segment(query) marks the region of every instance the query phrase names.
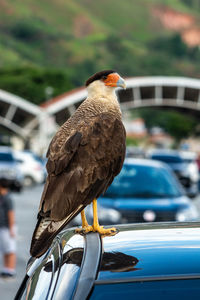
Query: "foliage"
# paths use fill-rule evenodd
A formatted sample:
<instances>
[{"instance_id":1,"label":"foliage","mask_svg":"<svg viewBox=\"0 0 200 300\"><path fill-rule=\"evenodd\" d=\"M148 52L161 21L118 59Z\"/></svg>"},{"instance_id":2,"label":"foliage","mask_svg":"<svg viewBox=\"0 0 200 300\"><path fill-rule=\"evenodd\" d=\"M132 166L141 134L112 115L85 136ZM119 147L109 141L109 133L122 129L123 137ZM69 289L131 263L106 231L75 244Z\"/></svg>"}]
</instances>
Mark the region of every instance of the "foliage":
<instances>
[{"instance_id":1,"label":"foliage","mask_svg":"<svg viewBox=\"0 0 200 300\"><path fill-rule=\"evenodd\" d=\"M184 59L188 59L194 62L196 61L198 64L200 56L200 52L199 47L197 47L189 48L182 40L180 35L178 34L173 34L175 35L166 36L162 36L157 38L153 40L149 43L149 46L152 51L156 51L158 53L164 53L171 56L171 57L178 58L182 57Z\"/></svg>"},{"instance_id":2,"label":"foliage","mask_svg":"<svg viewBox=\"0 0 200 300\"><path fill-rule=\"evenodd\" d=\"M179 112L170 110L169 111L161 110L156 110L152 108L145 108L138 110L138 113L145 121L147 128L157 127L157 126L162 128L168 133L172 136L178 141L179 141L183 138L185 138L195 132L195 129L198 124L198 121L192 116L183 114ZM153 114L153 119L152 117Z\"/></svg>"},{"instance_id":3,"label":"foliage","mask_svg":"<svg viewBox=\"0 0 200 300\"><path fill-rule=\"evenodd\" d=\"M0 88L17 94L38 104L46 99L44 90L51 85L54 89L52 96L65 92L73 87L82 85L91 74L103 69L115 69L124 76L165 75L199 77L200 61L200 52L198 47L188 48L183 42L179 34L175 34L161 26L158 20L153 14L154 8L159 6L186 12L198 19L197 4L200 0L193 0L190 6L188 0L167 0L164 7L162 0L125 0L121 2L113 0L108 1L72 0L65 1L47 0L41 1L7 0L5 5L1 6L0 37Z\"/></svg>"},{"instance_id":4,"label":"foliage","mask_svg":"<svg viewBox=\"0 0 200 300\"><path fill-rule=\"evenodd\" d=\"M96 2L87 0L49 1L33 1L7 0L6 5L2 5L1 10L0 35L0 66L3 70L9 66L15 68L24 65L32 65L47 69L52 68L66 71L75 86L82 85L91 74L101 69L112 68L127 76L160 75L181 75L199 77L200 59L199 48L190 49L185 45L178 34L174 34L161 26L153 15L153 9L159 5L163 5L163 0L126 0L122 2L113 0ZM196 7L198 0L193 0L190 6L188 0L169 0L164 3L169 8L186 12L197 16Z\"/></svg>"},{"instance_id":5,"label":"foliage","mask_svg":"<svg viewBox=\"0 0 200 300\"><path fill-rule=\"evenodd\" d=\"M9 30L12 36L16 39L18 39L27 42L33 42L37 40L42 38L41 30L36 24L26 20L20 20L10 26Z\"/></svg>"},{"instance_id":6,"label":"foliage","mask_svg":"<svg viewBox=\"0 0 200 300\"><path fill-rule=\"evenodd\" d=\"M65 92L74 87L70 81L68 76L65 71L61 70L50 69L46 69L35 67L17 67L15 68L0 69L0 88L2 89L20 96L36 104L39 104L44 101L50 96L54 97ZM49 87L53 88L52 89L52 94L48 96L47 92Z\"/></svg>"},{"instance_id":7,"label":"foliage","mask_svg":"<svg viewBox=\"0 0 200 300\"><path fill-rule=\"evenodd\" d=\"M168 36L162 36L157 38L150 43L150 46L153 50L160 51L167 53L174 56L175 57L180 57L187 56L189 52L188 49L188 48L184 42L182 40L179 34L174 34L176 35Z\"/></svg>"},{"instance_id":8,"label":"foliage","mask_svg":"<svg viewBox=\"0 0 200 300\"><path fill-rule=\"evenodd\" d=\"M139 142L138 140L133 137L131 137L127 136L126 139L126 145L129 146L138 146Z\"/></svg>"},{"instance_id":9,"label":"foliage","mask_svg":"<svg viewBox=\"0 0 200 300\"><path fill-rule=\"evenodd\" d=\"M184 3L190 7L192 7L196 9L199 9L200 7L200 0L182 0Z\"/></svg>"}]
</instances>

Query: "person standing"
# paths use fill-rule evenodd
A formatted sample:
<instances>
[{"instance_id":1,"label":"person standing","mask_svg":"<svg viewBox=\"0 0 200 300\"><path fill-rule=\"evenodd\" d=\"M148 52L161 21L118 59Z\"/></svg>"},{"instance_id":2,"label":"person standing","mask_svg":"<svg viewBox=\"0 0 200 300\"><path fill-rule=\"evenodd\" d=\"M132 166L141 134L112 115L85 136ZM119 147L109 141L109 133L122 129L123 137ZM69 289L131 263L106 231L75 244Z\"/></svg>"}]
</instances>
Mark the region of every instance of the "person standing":
<instances>
[{"instance_id":1,"label":"person standing","mask_svg":"<svg viewBox=\"0 0 200 300\"><path fill-rule=\"evenodd\" d=\"M9 179L4 178L0 178L0 251L3 255L3 268L0 274L0 278L10 278L15 277L16 271L16 251L15 230L15 215L14 211L13 202L9 195L10 183Z\"/></svg>"}]
</instances>

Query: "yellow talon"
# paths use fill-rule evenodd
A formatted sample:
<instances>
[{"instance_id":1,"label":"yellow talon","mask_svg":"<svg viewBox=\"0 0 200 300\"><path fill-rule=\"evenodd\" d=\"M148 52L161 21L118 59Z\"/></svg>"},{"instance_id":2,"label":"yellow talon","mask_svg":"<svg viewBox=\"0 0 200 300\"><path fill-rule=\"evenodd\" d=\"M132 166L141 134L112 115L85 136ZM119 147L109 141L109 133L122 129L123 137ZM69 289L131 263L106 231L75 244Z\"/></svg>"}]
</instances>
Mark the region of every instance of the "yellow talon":
<instances>
[{"instance_id":1,"label":"yellow talon","mask_svg":"<svg viewBox=\"0 0 200 300\"><path fill-rule=\"evenodd\" d=\"M111 236L116 234L117 232L116 228L115 227L109 228L104 228L103 226L99 226L99 224L97 227L93 225L92 228L93 226L93 231L96 232L97 232L103 236Z\"/></svg>"},{"instance_id":2,"label":"yellow talon","mask_svg":"<svg viewBox=\"0 0 200 300\"><path fill-rule=\"evenodd\" d=\"M89 232L93 232L93 227L89 225L87 226L85 226L81 228L77 228L75 231L77 232L75 233L84 234L85 234Z\"/></svg>"},{"instance_id":3,"label":"yellow talon","mask_svg":"<svg viewBox=\"0 0 200 300\"><path fill-rule=\"evenodd\" d=\"M88 222L87 222L84 210L81 211L82 224L82 228L80 229L76 229L76 232L81 234L85 234L91 232L97 232L103 236L112 236L116 234L117 232L116 228L112 227L113 228L107 228L107 229L102 226L100 226L98 221L97 206L97 201L95 198L93 201L93 224L92 226L88 225Z\"/></svg>"}]
</instances>

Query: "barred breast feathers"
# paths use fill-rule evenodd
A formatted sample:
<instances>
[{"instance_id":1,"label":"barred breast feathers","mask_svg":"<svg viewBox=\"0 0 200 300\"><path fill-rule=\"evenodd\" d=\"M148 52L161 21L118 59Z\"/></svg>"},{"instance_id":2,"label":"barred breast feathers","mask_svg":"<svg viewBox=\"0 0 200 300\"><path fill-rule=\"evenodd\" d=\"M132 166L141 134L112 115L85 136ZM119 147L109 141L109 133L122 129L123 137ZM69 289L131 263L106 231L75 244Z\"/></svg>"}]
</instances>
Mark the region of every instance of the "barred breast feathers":
<instances>
[{"instance_id":1,"label":"barred breast feathers","mask_svg":"<svg viewBox=\"0 0 200 300\"><path fill-rule=\"evenodd\" d=\"M122 118L120 107L115 93L112 88L107 87L102 83L98 81L91 83L88 89L88 96L82 103L75 112L60 128L55 136L57 146L61 151L61 149L67 138L74 134L76 131L80 131L90 119L102 113L108 113L120 121ZM52 152L52 158L54 156Z\"/></svg>"}]
</instances>

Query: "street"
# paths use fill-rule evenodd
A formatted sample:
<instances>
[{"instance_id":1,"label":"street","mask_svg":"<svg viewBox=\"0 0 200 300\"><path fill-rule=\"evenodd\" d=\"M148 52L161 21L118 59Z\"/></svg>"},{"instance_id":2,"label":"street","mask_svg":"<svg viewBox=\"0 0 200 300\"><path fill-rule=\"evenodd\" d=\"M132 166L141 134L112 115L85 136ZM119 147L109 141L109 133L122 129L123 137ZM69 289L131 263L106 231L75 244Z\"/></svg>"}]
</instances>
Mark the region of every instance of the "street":
<instances>
[{"instance_id":1,"label":"street","mask_svg":"<svg viewBox=\"0 0 200 300\"><path fill-rule=\"evenodd\" d=\"M16 221L18 230L17 239L17 274L16 278L8 281L1 280L0 283L1 299L11 300L13 299L20 284L25 274L26 264L29 258L29 252L30 242L34 227L36 223L36 217L43 186L37 186L30 189L26 189L20 194L13 194L12 196L14 200L16 215ZM200 212L200 197L197 197L194 201ZM2 266L2 259L1 264Z\"/></svg>"},{"instance_id":2,"label":"street","mask_svg":"<svg viewBox=\"0 0 200 300\"><path fill-rule=\"evenodd\" d=\"M1 299L9 300L13 299L25 273L26 268L26 264L30 256L29 251L31 237L36 223L36 219L40 198L43 189L43 185L29 189L25 189L22 193L16 194L11 195L14 201L16 215L17 233L17 274L16 278L8 281L1 280L0 283ZM2 258L0 263L2 266Z\"/></svg>"}]
</instances>

